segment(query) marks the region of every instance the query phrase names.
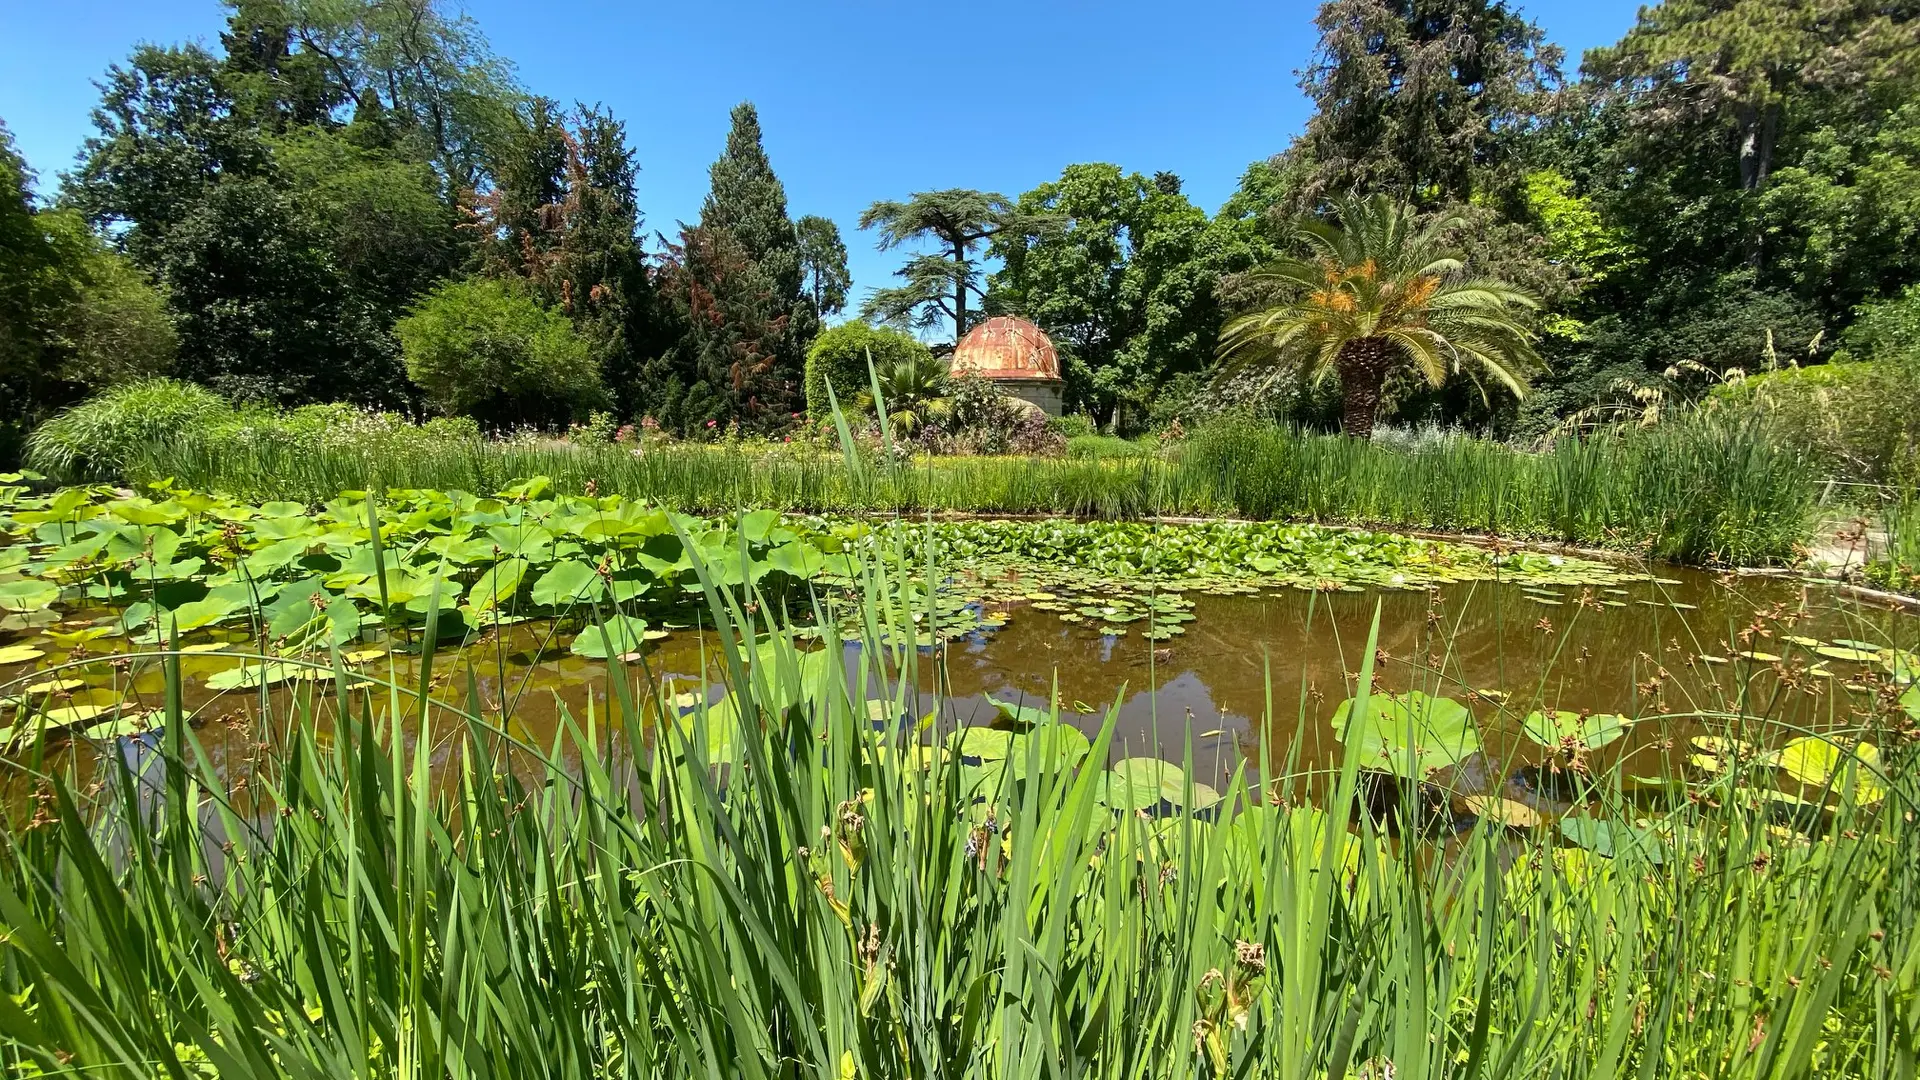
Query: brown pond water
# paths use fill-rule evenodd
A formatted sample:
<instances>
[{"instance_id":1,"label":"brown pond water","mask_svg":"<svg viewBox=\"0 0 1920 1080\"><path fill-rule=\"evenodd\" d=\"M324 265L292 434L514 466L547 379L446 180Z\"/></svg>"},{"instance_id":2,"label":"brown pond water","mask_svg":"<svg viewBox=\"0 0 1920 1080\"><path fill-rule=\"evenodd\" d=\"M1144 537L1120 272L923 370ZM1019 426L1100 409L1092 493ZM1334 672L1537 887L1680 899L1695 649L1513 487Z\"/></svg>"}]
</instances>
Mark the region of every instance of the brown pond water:
<instances>
[{"instance_id":1,"label":"brown pond water","mask_svg":"<svg viewBox=\"0 0 1920 1080\"><path fill-rule=\"evenodd\" d=\"M1353 688L1376 604L1380 613L1377 688L1397 692L1415 688L1467 702L1488 732L1489 759L1524 762L1543 753L1516 738L1517 718L1534 708L1676 717L1678 727L1713 726L1712 714L1738 712L1804 728L1844 727L1890 709L1889 682L1876 664L1824 658L1786 638L1845 639L1915 650L1920 617L1853 599L1828 587L1777 578L1733 578L1663 567L1664 582L1635 582L1613 590L1563 588L1556 603L1516 586L1479 581L1428 591L1313 592L1277 587L1252 595L1196 595L1185 634L1163 642L1110 636L1014 601L1005 626L919 652L920 714L940 703L942 726L992 723L999 713L986 697L1043 706L1057 692L1063 714L1091 734L1118 699L1115 758L1150 753L1180 762L1191 730L1196 778L1213 781L1258 753L1263 729L1272 760L1304 767L1330 759L1336 748L1328 718ZM468 668L489 712L507 705L514 734L539 748L554 744L562 705L583 723L590 706L603 725L610 712L605 664L567 653L543 622L511 627L435 658L445 700L465 701ZM212 691L205 680L236 663L224 655L185 656L186 701L204 743L218 764L252 752L258 691ZM100 652L79 685L48 699L58 706L124 701L158 710L164 684L157 660L114 666L112 652ZM712 636L684 630L654 644L630 672L673 681L675 690L722 694ZM1642 725L1597 756L1603 764L1632 753L1631 772L1651 775L1676 754L1673 726ZM12 696L56 657L0 668ZM866 658L860 645L847 645L849 686ZM396 674L405 686L416 678L404 656ZM111 650L131 650L123 638L93 643ZM384 657L361 670L385 678ZM45 640L15 636L9 643L37 643L63 654Z\"/></svg>"}]
</instances>

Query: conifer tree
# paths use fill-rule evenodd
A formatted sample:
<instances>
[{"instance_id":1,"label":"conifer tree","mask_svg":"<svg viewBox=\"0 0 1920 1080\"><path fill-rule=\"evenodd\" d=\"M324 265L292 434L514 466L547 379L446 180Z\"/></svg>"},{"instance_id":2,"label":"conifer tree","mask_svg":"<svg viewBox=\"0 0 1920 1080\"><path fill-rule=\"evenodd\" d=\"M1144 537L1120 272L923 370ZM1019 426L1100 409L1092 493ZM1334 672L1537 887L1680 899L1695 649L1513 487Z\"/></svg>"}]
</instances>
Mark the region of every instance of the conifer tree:
<instances>
[{"instance_id":1,"label":"conifer tree","mask_svg":"<svg viewBox=\"0 0 1920 1080\"><path fill-rule=\"evenodd\" d=\"M691 428L704 421L739 421L752 427L781 419L799 407L805 350L817 331L820 316L802 287L802 262L798 234L787 209L785 192L764 150L757 112L750 102L734 108L726 149L710 168L711 188L697 226L683 226L679 244L669 244L663 272L664 292L679 321L681 334L662 364L652 366L665 424Z\"/></svg>"}]
</instances>

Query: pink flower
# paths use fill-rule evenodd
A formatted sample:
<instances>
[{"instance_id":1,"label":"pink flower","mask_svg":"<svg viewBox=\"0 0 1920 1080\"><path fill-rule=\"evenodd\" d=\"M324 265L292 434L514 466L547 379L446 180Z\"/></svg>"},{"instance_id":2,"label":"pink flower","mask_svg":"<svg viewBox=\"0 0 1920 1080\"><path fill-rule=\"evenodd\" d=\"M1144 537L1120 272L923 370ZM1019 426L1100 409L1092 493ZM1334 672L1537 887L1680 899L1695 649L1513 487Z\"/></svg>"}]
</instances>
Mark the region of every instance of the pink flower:
<instances>
[{"instance_id":1,"label":"pink flower","mask_svg":"<svg viewBox=\"0 0 1920 1080\"><path fill-rule=\"evenodd\" d=\"M706 423L706 427L710 429L717 426L717 420L709 419Z\"/></svg>"}]
</instances>

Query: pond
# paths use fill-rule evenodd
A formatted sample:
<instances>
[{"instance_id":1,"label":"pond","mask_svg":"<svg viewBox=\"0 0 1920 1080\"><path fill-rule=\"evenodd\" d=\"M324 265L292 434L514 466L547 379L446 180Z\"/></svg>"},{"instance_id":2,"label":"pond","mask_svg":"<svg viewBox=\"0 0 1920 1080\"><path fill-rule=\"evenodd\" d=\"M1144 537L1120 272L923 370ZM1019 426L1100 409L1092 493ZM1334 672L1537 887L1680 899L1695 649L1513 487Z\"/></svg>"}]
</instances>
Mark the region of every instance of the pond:
<instances>
[{"instance_id":1,"label":"pond","mask_svg":"<svg viewBox=\"0 0 1920 1080\"><path fill-rule=\"evenodd\" d=\"M1496 785L1514 763L1593 768L1625 760L1629 773L1658 781L1692 753L1688 735L1764 721L1775 739L1920 711L1920 692L1909 688L1920 619L1810 581L1636 567L1559 554L1303 525L805 518L764 511L706 520L618 499L552 495L538 477L489 498L454 492L346 493L324 507L251 503L186 491L0 488L0 742L19 750L40 730L79 750L147 737L164 701L163 637L178 633L183 701L215 760L259 751L258 710L311 689L332 691L332 648L353 678L411 689L431 609L436 697L458 706L472 699L535 748L554 746L564 716L621 719L608 697L609 649L682 712L725 695L703 582L733 597L749 620L781 611L806 642L841 639L850 686L877 652L890 673L910 658L911 719L939 709L940 730L1008 723L1057 699L1062 717L1087 732L1116 712L1113 756L1185 762L1191 733L1195 779L1218 780L1266 753L1273 766L1303 770L1335 759L1334 714L1353 692L1377 608L1375 749L1411 772L1479 770L1476 786ZM1441 747L1397 746L1391 709L1447 713Z\"/></svg>"},{"instance_id":2,"label":"pond","mask_svg":"<svg viewBox=\"0 0 1920 1080\"><path fill-rule=\"evenodd\" d=\"M1148 754L1181 763L1190 730L1195 778L1215 781L1257 761L1263 734L1271 761L1305 769L1335 760L1339 750L1329 719L1354 686L1377 604L1376 690L1451 698L1466 704L1483 730L1489 760L1535 762L1555 756L1525 736L1524 718L1534 711L1684 718L1631 731L1594 754L1596 768L1631 756L1631 774L1673 775L1688 753L1685 733L1715 728L1715 718L1741 713L1799 731L1851 727L1885 712L1900 689L1878 648L1912 650L1920 620L1898 610L1856 602L1825 585L1663 568L1660 579L1556 589L1478 580L1421 590L1315 591L1285 586L1181 593L1184 633L1150 641L1140 628L1060 621L1061 586L1007 591L976 605L989 623L916 651L917 715L940 707L942 727L1003 724L1003 706L1044 707L1057 697L1062 717L1091 734L1117 704L1114 759ZM488 713L506 710L514 734L537 748L555 745L563 708L575 718L617 716L604 660L575 654L550 620L508 624L436 652L442 699L463 704L471 681ZM41 653L0 667L6 694L47 705L50 717L98 719L77 726L96 737L133 736L156 721L165 696L161 663L122 636L62 647L100 615L84 611L8 642L12 654ZM252 652L249 634L214 630L180 659L185 702L215 763L252 752L259 688L228 685L246 668L231 654ZM716 703L725 695L718 638L692 627L671 632L628 655L630 674L664 683L686 709L699 694ZM359 641L343 654L369 677L417 686L417 657ZM842 645L849 686L856 685L867 649L858 641ZM52 676L40 670L63 653L91 661ZM292 677L268 688L278 702L301 690L304 680Z\"/></svg>"}]
</instances>

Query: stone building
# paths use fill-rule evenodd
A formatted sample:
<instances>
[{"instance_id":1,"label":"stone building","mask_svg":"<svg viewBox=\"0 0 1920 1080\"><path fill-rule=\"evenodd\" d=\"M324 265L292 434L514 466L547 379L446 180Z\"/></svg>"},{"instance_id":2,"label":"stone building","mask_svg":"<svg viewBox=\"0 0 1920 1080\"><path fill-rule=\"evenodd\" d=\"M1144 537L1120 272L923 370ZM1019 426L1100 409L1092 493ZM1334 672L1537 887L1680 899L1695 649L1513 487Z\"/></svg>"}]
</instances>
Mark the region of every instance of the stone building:
<instances>
[{"instance_id":1,"label":"stone building","mask_svg":"<svg viewBox=\"0 0 1920 1080\"><path fill-rule=\"evenodd\" d=\"M1050 416L1061 415L1064 383L1061 375L1059 357L1049 337L1035 325L1019 318L1002 316L987 319L970 330L958 343L950 359L950 373L955 377L974 374L993 380L1007 395L1028 402Z\"/></svg>"}]
</instances>

